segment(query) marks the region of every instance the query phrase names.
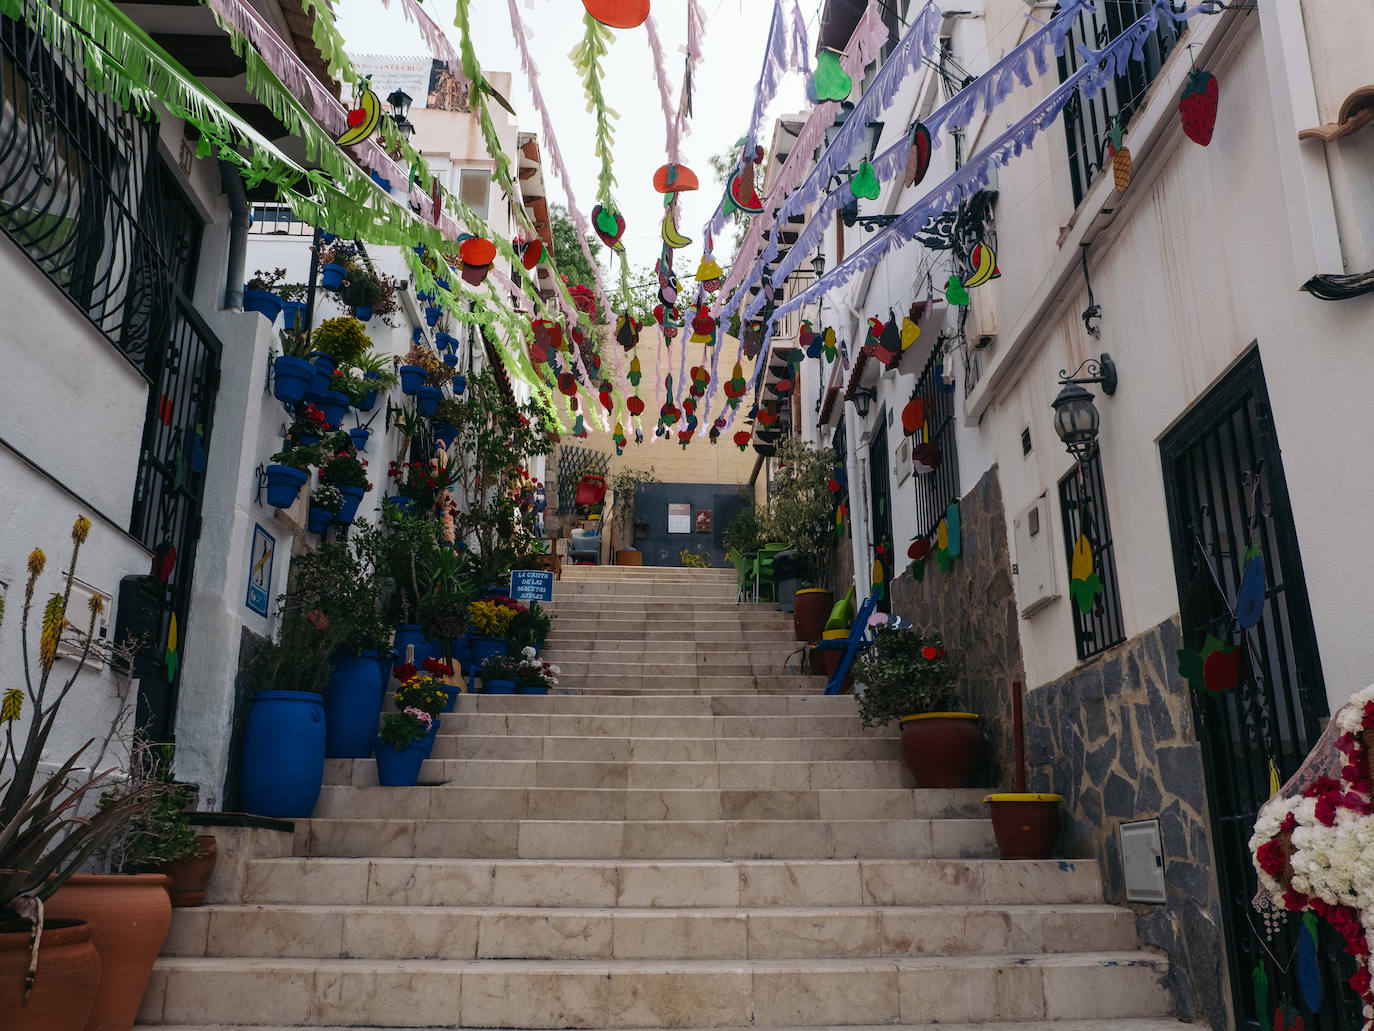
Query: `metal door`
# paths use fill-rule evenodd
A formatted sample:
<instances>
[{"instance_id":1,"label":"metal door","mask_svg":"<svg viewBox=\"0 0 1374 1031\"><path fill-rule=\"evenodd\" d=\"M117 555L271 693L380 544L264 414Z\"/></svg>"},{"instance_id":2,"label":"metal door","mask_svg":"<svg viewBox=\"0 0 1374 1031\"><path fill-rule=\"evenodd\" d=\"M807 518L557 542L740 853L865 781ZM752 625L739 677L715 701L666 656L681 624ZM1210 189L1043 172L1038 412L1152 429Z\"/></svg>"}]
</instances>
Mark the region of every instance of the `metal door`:
<instances>
[{"instance_id":1,"label":"metal door","mask_svg":"<svg viewBox=\"0 0 1374 1031\"><path fill-rule=\"evenodd\" d=\"M1249 1029L1269 1026L1278 1002L1292 1016L1301 1004L1294 955L1298 922L1294 916L1272 941L1265 938L1261 919L1251 906L1258 887L1248 847L1258 810L1270 795L1269 759L1274 761L1283 780L1294 773L1321 732L1320 722L1329 712L1293 519L1257 349L1195 406L1160 443L1185 648L1199 648L1209 633L1249 651L1235 690L1220 696L1192 690L1194 723L1203 756L1236 1025ZM1325 1003L1317 1015L1301 1010L1308 1031L1342 1031L1361 1026L1358 1007L1343 983L1350 973L1337 934L1323 924L1321 943ZM1249 631L1238 631L1231 615L1249 546L1262 554L1267 572L1264 608L1257 624ZM1266 1020L1257 1013L1254 985L1256 967L1263 969L1269 985Z\"/></svg>"},{"instance_id":2,"label":"metal door","mask_svg":"<svg viewBox=\"0 0 1374 1031\"><path fill-rule=\"evenodd\" d=\"M884 587L877 609L889 613L893 610L889 589L894 575L894 568L889 467L885 413L881 413L877 420L878 427L873 436L869 449L869 481L870 485L871 543L875 553L879 546L884 547L881 558L884 575Z\"/></svg>"}]
</instances>

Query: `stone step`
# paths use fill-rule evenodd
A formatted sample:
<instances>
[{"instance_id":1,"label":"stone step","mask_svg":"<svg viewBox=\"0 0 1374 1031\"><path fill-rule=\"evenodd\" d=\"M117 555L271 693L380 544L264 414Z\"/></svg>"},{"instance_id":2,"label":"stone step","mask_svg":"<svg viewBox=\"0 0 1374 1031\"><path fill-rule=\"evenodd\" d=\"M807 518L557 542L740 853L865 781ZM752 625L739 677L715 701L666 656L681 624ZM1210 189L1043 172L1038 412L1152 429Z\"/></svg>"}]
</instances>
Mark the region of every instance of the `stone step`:
<instances>
[{"instance_id":1,"label":"stone step","mask_svg":"<svg viewBox=\"0 0 1374 1031\"><path fill-rule=\"evenodd\" d=\"M432 759L510 759L566 761L733 762L900 759L900 739L892 737L778 737L759 739L744 737L697 737L539 736L519 737L500 735L440 733L435 740Z\"/></svg>"},{"instance_id":2,"label":"stone step","mask_svg":"<svg viewBox=\"0 0 1374 1031\"><path fill-rule=\"evenodd\" d=\"M698 644L688 639L653 642L645 640L614 642L593 638L579 641L570 638L556 642L556 653L546 648L541 657L558 663L612 661L651 661L699 663L765 662L779 663L789 659L796 660L801 647L792 641L762 644L756 647L727 641Z\"/></svg>"},{"instance_id":3,"label":"stone step","mask_svg":"<svg viewBox=\"0 0 1374 1031\"><path fill-rule=\"evenodd\" d=\"M545 603L544 607L557 616L557 621L676 623L682 625L721 622L742 622L789 628L794 628L793 615L773 608L731 604L722 607L715 603L701 606L680 606L673 603L590 603L580 598Z\"/></svg>"},{"instance_id":4,"label":"stone step","mask_svg":"<svg viewBox=\"0 0 1374 1031\"><path fill-rule=\"evenodd\" d=\"M1198 1031L1198 1024L1184 1023L1168 1018L1114 1018L1106 1020L1020 1021L980 1023L976 1025L962 1024L928 1024L846 1025L846 1031ZM179 1025L161 1024L162 1031L232 1031L243 1025ZM307 1025L275 1026L259 1026L255 1031L299 1031ZM353 1031L352 1028L316 1026L312 1031ZM424 1028L412 1027L396 1028L392 1031L433 1031L434 1024ZM754 1031L750 1028L722 1029L712 1031ZM448 1031L463 1031L456 1025L446 1025ZM775 1031L799 1031L793 1028L776 1028ZM679 1029L679 1031L704 1031L704 1029ZM635 1031L635 1029L618 1029L618 1031Z\"/></svg>"},{"instance_id":5,"label":"stone step","mask_svg":"<svg viewBox=\"0 0 1374 1031\"><path fill-rule=\"evenodd\" d=\"M895 760L857 760L749 762L645 762L513 760L490 759L432 760L425 761L420 772L421 784L465 787L696 789L743 791L781 790L790 791L914 787L915 781L903 762ZM374 759L326 760L326 785L374 786L378 783ZM944 791L924 789L914 798L918 816L946 815ZM979 790L972 793L980 803L985 791Z\"/></svg>"},{"instance_id":6,"label":"stone step","mask_svg":"<svg viewBox=\"0 0 1374 1031\"><path fill-rule=\"evenodd\" d=\"M783 656L773 657L738 655L713 656L701 659L689 656L687 661L680 661L677 654L650 654L631 657L615 653L600 653L591 661L565 658L561 651L545 654L544 659L560 668L560 685L565 678L620 677L707 677L724 675L758 677L800 674L802 668L799 656L793 656L790 665Z\"/></svg>"},{"instance_id":7,"label":"stone step","mask_svg":"<svg viewBox=\"0 0 1374 1031\"><path fill-rule=\"evenodd\" d=\"M582 674L560 677L559 688L565 691L579 691L590 687L599 690L613 690L619 693L719 693L724 694L745 692L797 694L812 690L824 691L826 678L804 674L777 673L740 675L720 672L712 675L620 674Z\"/></svg>"},{"instance_id":8,"label":"stone step","mask_svg":"<svg viewBox=\"0 0 1374 1031\"><path fill-rule=\"evenodd\" d=\"M888 727L865 728L856 714L840 715L734 715L668 716L593 714L489 713L455 713L442 716L440 734L451 734L576 737L734 738L851 737L896 737Z\"/></svg>"},{"instance_id":9,"label":"stone step","mask_svg":"<svg viewBox=\"0 0 1374 1031\"><path fill-rule=\"evenodd\" d=\"M595 629L582 633L566 632L556 623L546 643L546 649L552 651L560 644L584 648L591 639L606 641L681 641L685 639L682 630L669 622L661 624L637 626L620 629L600 625ZM731 643L751 649L754 643L771 645L778 643L780 632L775 629L746 629L739 630L693 629L690 638L693 642Z\"/></svg>"},{"instance_id":10,"label":"stone step","mask_svg":"<svg viewBox=\"0 0 1374 1031\"><path fill-rule=\"evenodd\" d=\"M790 960L597 960L575 961L472 960L351 960L167 957L157 962L139 1017L146 1023L218 1022L320 1026L343 1024L387 1026L440 1025L490 1028L767 1027L932 1021L1047 1020L1164 1016L1171 1006L1165 959L1149 952L1128 951L1090 954Z\"/></svg>"},{"instance_id":11,"label":"stone step","mask_svg":"<svg viewBox=\"0 0 1374 1031\"><path fill-rule=\"evenodd\" d=\"M857 707L853 695L826 696L810 694L787 696L737 696L682 695L676 696L646 695L637 697L609 699L583 695L550 694L545 696L466 694L458 697L456 712L505 712L561 714L673 716L739 715L756 716L795 715L857 716Z\"/></svg>"},{"instance_id":12,"label":"stone step","mask_svg":"<svg viewBox=\"0 0 1374 1031\"><path fill-rule=\"evenodd\" d=\"M559 689L571 694L624 697L648 695L671 696L690 694L750 696L765 696L775 694L793 695L808 690L819 696L824 694L826 680L822 677L804 677L800 676L788 678L791 683L751 687L746 683L728 687L711 686L693 689L675 685L657 688L622 683L618 680L607 682L607 678L579 678L579 682ZM744 682L750 678L738 678Z\"/></svg>"},{"instance_id":13,"label":"stone step","mask_svg":"<svg viewBox=\"0 0 1374 1031\"><path fill-rule=\"evenodd\" d=\"M482 787L466 786L401 788L333 785L323 788L312 818L614 821L785 820L892 820L947 818L979 819L986 816L982 792L961 792L944 806L921 803L922 791L899 788L815 790L766 790Z\"/></svg>"},{"instance_id":14,"label":"stone step","mask_svg":"<svg viewBox=\"0 0 1374 1031\"><path fill-rule=\"evenodd\" d=\"M637 581L633 583L594 580L578 581L557 581L554 586L554 599L559 600L577 597L589 598L614 597L624 600L641 598L647 600L679 599L701 603L734 604L737 593L736 585L724 582L691 582Z\"/></svg>"},{"instance_id":15,"label":"stone step","mask_svg":"<svg viewBox=\"0 0 1374 1031\"><path fill-rule=\"evenodd\" d=\"M983 907L979 906L680 909L614 908L339 906L272 905L255 907L211 906L176 910L162 956L418 959L770 959L986 955L1044 952L1127 951L1135 947L1135 919L1131 910L1104 905Z\"/></svg>"},{"instance_id":16,"label":"stone step","mask_svg":"<svg viewBox=\"0 0 1374 1031\"><path fill-rule=\"evenodd\" d=\"M589 859L736 859L759 858L805 859L872 858L986 858L998 854L990 823L987 819L829 820L639 820L587 821L547 819L312 819L295 823L295 855L326 857Z\"/></svg>"},{"instance_id":17,"label":"stone step","mask_svg":"<svg viewBox=\"0 0 1374 1031\"><path fill-rule=\"evenodd\" d=\"M281 857L248 861L243 886L245 904L421 906L659 907L762 907L1097 904L1103 900L1099 869L1093 862L1045 860L1006 861L977 859L784 861L766 860L518 860Z\"/></svg>"}]
</instances>

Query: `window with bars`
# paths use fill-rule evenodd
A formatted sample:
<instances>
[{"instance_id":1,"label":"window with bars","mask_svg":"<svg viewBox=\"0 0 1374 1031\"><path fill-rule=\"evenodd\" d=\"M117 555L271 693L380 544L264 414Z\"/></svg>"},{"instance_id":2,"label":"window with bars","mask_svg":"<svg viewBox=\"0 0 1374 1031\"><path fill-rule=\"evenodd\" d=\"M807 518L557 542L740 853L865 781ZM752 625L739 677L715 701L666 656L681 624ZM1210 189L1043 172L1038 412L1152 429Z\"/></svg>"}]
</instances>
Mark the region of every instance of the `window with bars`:
<instances>
[{"instance_id":1,"label":"window with bars","mask_svg":"<svg viewBox=\"0 0 1374 1031\"><path fill-rule=\"evenodd\" d=\"M914 476L918 533L927 536L934 534L949 505L960 499L959 475L954 422L955 408L953 383L946 384L941 374L943 357L937 348L931 355L913 391L913 398L920 402L922 418L920 427L912 438L913 459L935 457L935 462L921 461L916 463L918 469L934 464L933 471ZM929 444L923 457L917 449Z\"/></svg>"},{"instance_id":2,"label":"window with bars","mask_svg":"<svg viewBox=\"0 0 1374 1031\"><path fill-rule=\"evenodd\" d=\"M1073 581L1075 551L1081 536L1086 539L1091 550L1092 569L1101 585L1087 612L1080 607L1071 590L1071 610L1073 614L1077 655L1084 660L1125 640L1111 532L1099 450L1095 450L1059 483L1059 494L1071 586Z\"/></svg>"},{"instance_id":3,"label":"window with bars","mask_svg":"<svg viewBox=\"0 0 1374 1031\"><path fill-rule=\"evenodd\" d=\"M1070 174L1075 207L1079 204L1105 161L1105 148L1113 121L1118 115L1127 120L1164 64L1183 31L1183 24L1161 17L1157 30L1146 39L1142 59L1129 61L1125 72L1109 81L1101 91L1089 99L1076 90L1064 110ZM1083 65L1081 50L1099 50L1115 39L1151 7L1155 0L1114 0L1083 10L1073 24L1058 62L1061 83ZM1173 0L1173 10L1183 11L1183 0Z\"/></svg>"}]
</instances>

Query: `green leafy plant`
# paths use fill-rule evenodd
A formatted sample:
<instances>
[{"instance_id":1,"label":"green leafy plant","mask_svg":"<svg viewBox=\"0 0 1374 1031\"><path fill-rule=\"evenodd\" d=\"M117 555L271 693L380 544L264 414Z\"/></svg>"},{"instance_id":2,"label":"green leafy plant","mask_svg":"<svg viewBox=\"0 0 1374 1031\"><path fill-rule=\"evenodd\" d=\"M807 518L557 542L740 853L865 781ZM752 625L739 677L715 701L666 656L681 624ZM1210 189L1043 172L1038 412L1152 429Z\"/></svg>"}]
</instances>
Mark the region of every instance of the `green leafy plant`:
<instances>
[{"instance_id":1,"label":"green leafy plant","mask_svg":"<svg viewBox=\"0 0 1374 1031\"><path fill-rule=\"evenodd\" d=\"M410 707L401 712L387 713L382 716L379 735L383 743L391 746L400 751L405 750L428 733L433 723L434 717L420 709Z\"/></svg>"},{"instance_id":2,"label":"green leafy plant","mask_svg":"<svg viewBox=\"0 0 1374 1031\"><path fill-rule=\"evenodd\" d=\"M380 573L354 535L347 541L326 542L292 561L290 592L292 603L299 610L316 612L325 619L337 646L350 648L356 653L370 649L386 654L390 652L392 625L381 608L382 581Z\"/></svg>"},{"instance_id":3,"label":"green leafy plant","mask_svg":"<svg viewBox=\"0 0 1374 1031\"><path fill-rule=\"evenodd\" d=\"M519 659L506 656L495 655L485 659L480 668L478 674L483 680L489 682L498 680L515 682L519 680L521 672L521 663Z\"/></svg>"},{"instance_id":4,"label":"green leafy plant","mask_svg":"<svg viewBox=\"0 0 1374 1031\"><path fill-rule=\"evenodd\" d=\"M510 650L518 653L529 647L538 647L545 642L552 628L553 615L536 601L531 603L526 611L515 615L507 632Z\"/></svg>"},{"instance_id":5,"label":"green leafy plant","mask_svg":"<svg viewBox=\"0 0 1374 1031\"><path fill-rule=\"evenodd\" d=\"M453 420L463 418L463 412L462 405L459 399L446 397L438 402L431 418L434 423L441 424L455 425Z\"/></svg>"},{"instance_id":6,"label":"green leafy plant","mask_svg":"<svg viewBox=\"0 0 1374 1031\"><path fill-rule=\"evenodd\" d=\"M312 333L311 343L314 350L329 355L342 365L350 365L355 362L369 349L370 341L361 322L349 315L323 321Z\"/></svg>"},{"instance_id":7,"label":"green leafy plant","mask_svg":"<svg viewBox=\"0 0 1374 1031\"><path fill-rule=\"evenodd\" d=\"M858 700L859 715L864 726L871 727L885 724L904 716L956 710L958 706L958 677L956 667L948 660L940 637L927 637L913 630L895 630L885 626L875 628L874 646L853 664L854 680L866 686Z\"/></svg>"},{"instance_id":8,"label":"green leafy plant","mask_svg":"<svg viewBox=\"0 0 1374 1031\"><path fill-rule=\"evenodd\" d=\"M427 385L441 387L451 381L456 374L456 370L447 365L437 351L425 345L416 344L412 346L403 359L403 364L419 367L425 369L425 377L424 381Z\"/></svg>"},{"instance_id":9,"label":"green leafy plant","mask_svg":"<svg viewBox=\"0 0 1374 1031\"><path fill-rule=\"evenodd\" d=\"M384 506L380 524L364 524L355 528L351 536L365 559L390 586L382 598L383 610L393 625L417 623L436 594L443 589L447 564L452 560L442 538L442 528L438 521L424 516L402 513L390 506Z\"/></svg>"},{"instance_id":10,"label":"green leafy plant","mask_svg":"<svg viewBox=\"0 0 1374 1031\"><path fill-rule=\"evenodd\" d=\"M639 485L661 483L652 466L647 470L641 470L622 468L612 475L609 485L613 495L612 529L616 540L627 547L633 543L633 532L636 489Z\"/></svg>"},{"instance_id":11,"label":"green leafy plant","mask_svg":"<svg viewBox=\"0 0 1374 1031\"><path fill-rule=\"evenodd\" d=\"M817 449L794 437L789 437L778 445L774 466L775 472L771 486L772 500L766 526L769 534L778 542L785 542L801 554L807 566L807 580L820 583L829 580L827 565L834 531L834 505L828 484L836 459L832 448Z\"/></svg>"},{"instance_id":12,"label":"green leafy plant","mask_svg":"<svg viewBox=\"0 0 1374 1031\"><path fill-rule=\"evenodd\" d=\"M739 512L727 526L722 536L722 543L727 550L733 549L747 555L757 552L760 546L769 542L769 521L767 509L756 505L751 502Z\"/></svg>"},{"instance_id":13,"label":"green leafy plant","mask_svg":"<svg viewBox=\"0 0 1374 1031\"><path fill-rule=\"evenodd\" d=\"M351 363L351 367L360 371L369 390L374 388L384 392L399 384L399 377L396 372L393 356L372 351L368 351L360 356Z\"/></svg>"},{"instance_id":14,"label":"green leafy plant","mask_svg":"<svg viewBox=\"0 0 1374 1031\"><path fill-rule=\"evenodd\" d=\"M297 324L279 331L282 354L297 358L306 359L313 348L303 328Z\"/></svg>"},{"instance_id":15,"label":"green leafy plant","mask_svg":"<svg viewBox=\"0 0 1374 1031\"><path fill-rule=\"evenodd\" d=\"M319 463L322 457L322 449L320 445L294 445L285 448L272 456L271 461L276 464L285 465L307 473L311 468Z\"/></svg>"},{"instance_id":16,"label":"green leafy plant","mask_svg":"<svg viewBox=\"0 0 1374 1031\"><path fill-rule=\"evenodd\" d=\"M337 487L346 486L369 490L372 486L368 479L367 462L343 450L325 459L320 466L320 483Z\"/></svg>"},{"instance_id":17,"label":"green leafy plant","mask_svg":"<svg viewBox=\"0 0 1374 1031\"><path fill-rule=\"evenodd\" d=\"M195 789L192 785L174 783L171 745L152 745L140 734L136 733L130 759L128 781L118 789L102 793L99 808L103 810L115 804L124 793L146 791L150 799L148 807L131 821L102 851L111 873L139 873L156 872L162 865L197 854L195 835L187 812L195 800Z\"/></svg>"},{"instance_id":18,"label":"green leafy plant","mask_svg":"<svg viewBox=\"0 0 1374 1031\"><path fill-rule=\"evenodd\" d=\"M373 306L381 299L384 289L381 280L377 274L359 260L350 266L340 292L340 299L349 307Z\"/></svg>"}]
</instances>

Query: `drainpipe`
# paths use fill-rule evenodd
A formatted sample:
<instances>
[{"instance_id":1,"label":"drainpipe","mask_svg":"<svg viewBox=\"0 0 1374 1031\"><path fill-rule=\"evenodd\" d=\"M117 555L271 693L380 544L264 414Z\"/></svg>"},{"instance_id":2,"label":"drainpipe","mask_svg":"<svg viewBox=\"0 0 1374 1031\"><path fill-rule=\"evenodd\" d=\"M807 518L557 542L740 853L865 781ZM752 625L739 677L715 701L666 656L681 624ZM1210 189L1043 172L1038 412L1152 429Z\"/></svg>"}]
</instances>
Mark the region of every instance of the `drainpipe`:
<instances>
[{"instance_id":1,"label":"drainpipe","mask_svg":"<svg viewBox=\"0 0 1374 1031\"><path fill-rule=\"evenodd\" d=\"M223 305L224 310L243 311L247 235L250 222L249 208L241 178L235 166L229 162L222 159L219 163L223 190L228 200L231 214L231 226L227 263L226 282Z\"/></svg>"}]
</instances>

